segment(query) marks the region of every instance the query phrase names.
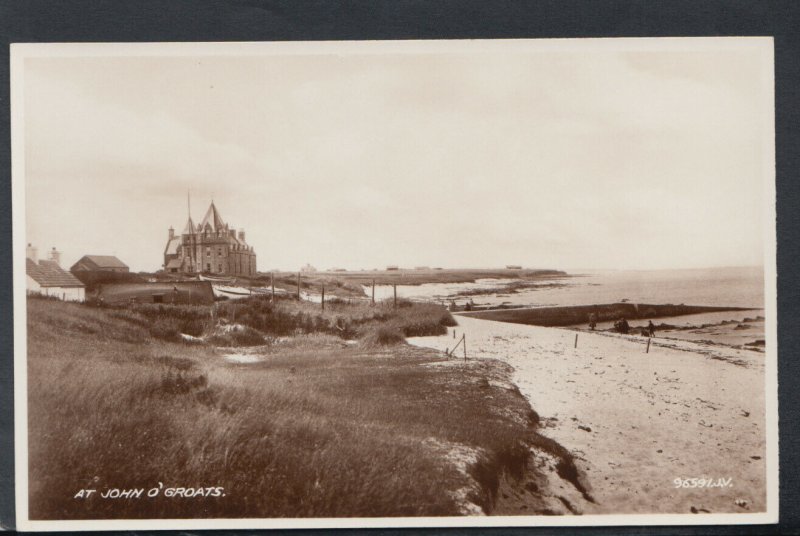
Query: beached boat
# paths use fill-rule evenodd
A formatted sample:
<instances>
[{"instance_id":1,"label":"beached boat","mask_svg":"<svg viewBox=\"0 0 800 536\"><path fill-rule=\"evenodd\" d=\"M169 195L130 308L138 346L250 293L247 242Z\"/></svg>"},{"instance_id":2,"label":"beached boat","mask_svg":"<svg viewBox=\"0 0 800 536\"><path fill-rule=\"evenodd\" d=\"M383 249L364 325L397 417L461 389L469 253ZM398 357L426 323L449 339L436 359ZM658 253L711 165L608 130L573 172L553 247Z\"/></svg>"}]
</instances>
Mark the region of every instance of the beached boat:
<instances>
[{"instance_id":1,"label":"beached boat","mask_svg":"<svg viewBox=\"0 0 800 536\"><path fill-rule=\"evenodd\" d=\"M212 284L216 283L221 284L228 284L233 283L234 279L232 278L217 277L200 274L198 274L198 278L202 281L207 281L212 283Z\"/></svg>"},{"instance_id":2,"label":"beached boat","mask_svg":"<svg viewBox=\"0 0 800 536\"><path fill-rule=\"evenodd\" d=\"M213 284L212 287L215 297L226 297L230 299L234 299L247 297L251 295L251 291L249 288L241 287L236 287Z\"/></svg>"}]
</instances>

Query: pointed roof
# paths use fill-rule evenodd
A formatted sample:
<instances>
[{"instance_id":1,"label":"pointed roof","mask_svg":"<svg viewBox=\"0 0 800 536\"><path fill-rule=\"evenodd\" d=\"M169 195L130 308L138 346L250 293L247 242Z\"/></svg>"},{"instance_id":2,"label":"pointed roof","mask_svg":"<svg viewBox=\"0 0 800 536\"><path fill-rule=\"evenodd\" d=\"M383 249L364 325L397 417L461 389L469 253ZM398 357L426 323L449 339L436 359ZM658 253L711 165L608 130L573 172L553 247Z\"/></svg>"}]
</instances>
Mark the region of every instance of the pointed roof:
<instances>
[{"instance_id":1,"label":"pointed roof","mask_svg":"<svg viewBox=\"0 0 800 536\"><path fill-rule=\"evenodd\" d=\"M182 234L191 234L195 233L195 226L190 216L188 219L186 224L182 232Z\"/></svg>"},{"instance_id":2,"label":"pointed roof","mask_svg":"<svg viewBox=\"0 0 800 536\"><path fill-rule=\"evenodd\" d=\"M212 231L217 232L227 228L227 226L222 219L216 207L212 201L203 219L198 227L198 231L203 231L207 225L211 226Z\"/></svg>"}]
</instances>

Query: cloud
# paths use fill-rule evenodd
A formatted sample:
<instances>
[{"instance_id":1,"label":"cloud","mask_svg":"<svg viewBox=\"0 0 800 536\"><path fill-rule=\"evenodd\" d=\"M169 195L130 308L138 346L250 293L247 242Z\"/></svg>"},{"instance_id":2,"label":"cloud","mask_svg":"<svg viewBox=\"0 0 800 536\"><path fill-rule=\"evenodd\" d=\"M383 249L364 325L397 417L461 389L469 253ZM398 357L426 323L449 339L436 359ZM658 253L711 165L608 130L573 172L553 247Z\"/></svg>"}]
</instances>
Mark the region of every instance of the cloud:
<instances>
[{"instance_id":1,"label":"cloud","mask_svg":"<svg viewBox=\"0 0 800 536\"><path fill-rule=\"evenodd\" d=\"M307 261L320 266L441 265L501 265L511 262L554 267L665 267L755 263L761 256L760 212L762 189L761 115L763 98L756 75L760 63L741 53L617 53L588 49L582 53L337 55L205 58L45 58L26 65L26 159L30 239L57 245L73 256L115 250L137 269L158 268L167 227L184 225L186 190L192 188L195 219L212 197L230 224L245 228L259 255L259 267L294 268Z\"/></svg>"}]
</instances>

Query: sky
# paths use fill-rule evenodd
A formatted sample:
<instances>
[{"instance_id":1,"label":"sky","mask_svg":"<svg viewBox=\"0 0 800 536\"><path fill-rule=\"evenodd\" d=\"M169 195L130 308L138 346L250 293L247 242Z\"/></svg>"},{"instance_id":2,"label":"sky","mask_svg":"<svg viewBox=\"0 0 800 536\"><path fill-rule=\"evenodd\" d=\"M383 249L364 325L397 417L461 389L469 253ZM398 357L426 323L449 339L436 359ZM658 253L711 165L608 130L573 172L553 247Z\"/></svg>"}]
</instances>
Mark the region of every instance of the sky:
<instances>
[{"instance_id":1,"label":"sky","mask_svg":"<svg viewBox=\"0 0 800 536\"><path fill-rule=\"evenodd\" d=\"M129 56L96 44L92 54L40 54L24 59L24 143L27 240L43 251L57 246L67 267L85 254L114 254L136 271L161 269L169 226L183 230L191 197L191 216L198 223L212 200L229 226L243 230L258 256L258 270L296 270L307 262L318 268L374 269L388 265L446 267L498 267L508 264L557 269L662 269L762 265L769 213L766 209L774 155L764 140L772 137L771 68L765 70L764 40L683 43L656 47L650 38L610 47L596 40L571 41L562 48L526 40L509 47L451 42L446 47L369 43L339 48L330 42L285 52L277 45L237 55L230 46L162 50L156 45Z\"/></svg>"}]
</instances>

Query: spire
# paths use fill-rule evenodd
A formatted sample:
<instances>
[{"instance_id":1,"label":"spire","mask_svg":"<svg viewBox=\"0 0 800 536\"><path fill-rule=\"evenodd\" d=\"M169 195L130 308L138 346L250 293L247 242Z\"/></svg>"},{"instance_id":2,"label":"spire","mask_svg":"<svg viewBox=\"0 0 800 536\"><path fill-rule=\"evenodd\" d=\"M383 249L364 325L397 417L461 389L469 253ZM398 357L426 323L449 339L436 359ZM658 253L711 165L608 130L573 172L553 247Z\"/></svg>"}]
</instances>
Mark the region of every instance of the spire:
<instances>
[{"instance_id":1,"label":"spire","mask_svg":"<svg viewBox=\"0 0 800 536\"><path fill-rule=\"evenodd\" d=\"M211 204L197 230L201 232L206 228L207 224L211 226L212 231L217 232L227 228L212 200Z\"/></svg>"}]
</instances>

